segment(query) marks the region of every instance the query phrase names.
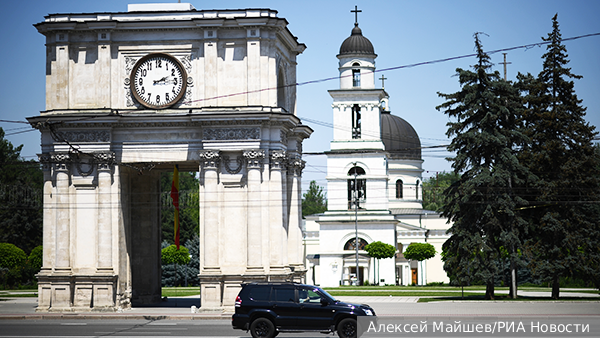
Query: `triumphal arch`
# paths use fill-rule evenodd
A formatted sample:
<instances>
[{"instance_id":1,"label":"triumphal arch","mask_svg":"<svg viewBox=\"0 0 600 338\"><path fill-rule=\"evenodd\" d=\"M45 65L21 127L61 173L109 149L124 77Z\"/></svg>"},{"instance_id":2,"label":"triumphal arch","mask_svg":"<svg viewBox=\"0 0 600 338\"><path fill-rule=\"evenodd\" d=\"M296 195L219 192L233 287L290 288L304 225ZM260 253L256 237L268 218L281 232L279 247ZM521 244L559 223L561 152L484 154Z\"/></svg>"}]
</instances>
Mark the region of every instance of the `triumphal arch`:
<instances>
[{"instance_id":1,"label":"triumphal arch","mask_svg":"<svg viewBox=\"0 0 600 338\"><path fill-rule=\"evenodd\" d=\"M127 12L51 14L35 26L46 38L46 110L27 120L42 133L39 158L44 170L44 200L43 267L39 275L39 311L112 311L139 303L158 302L161 296L159 179L161 171L172 170L176 163L181 170L200 171L200 257L201 309L219 310L233 305L241 283L259 280L299 280L305 272L301 247L301 206L302 142L313 132L296 117L296 58L306 47L286 28L288 22L271 9L196 10L189 4L129 5Z\"/></svg>"}]
</instances>

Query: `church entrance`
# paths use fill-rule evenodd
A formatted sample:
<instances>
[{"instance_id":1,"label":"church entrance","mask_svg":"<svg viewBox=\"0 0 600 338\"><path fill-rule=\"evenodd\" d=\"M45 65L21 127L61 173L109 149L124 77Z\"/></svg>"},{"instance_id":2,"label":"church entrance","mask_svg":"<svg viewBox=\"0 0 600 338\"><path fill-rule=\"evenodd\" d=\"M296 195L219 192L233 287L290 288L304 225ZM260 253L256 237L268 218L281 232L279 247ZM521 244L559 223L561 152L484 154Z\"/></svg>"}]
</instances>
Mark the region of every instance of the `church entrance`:
<instances>
[{"instance_id":1,"label":"church entrance","mask_svg":"<svg viewBox=\"0 0 600 338\"><path fill-rule=\"evenodd\" d=\"M411 271L412 278L411 279L413 285L417 285L418 283L418 269L416 268L412 268Z\"/></svg>"},{"instance_id":2,"label":"church entrance","mask_svg":"<svg viewBox=\"0 0 600 338\"><path fill-rule=\"evenodd\" d=\"M349 267L349 271L353 285L364 285L364 279L365 281L364 274L364 268L359 266L359 272L358 281L356 278L356 267Z\"/></svg>"}]
</instances>

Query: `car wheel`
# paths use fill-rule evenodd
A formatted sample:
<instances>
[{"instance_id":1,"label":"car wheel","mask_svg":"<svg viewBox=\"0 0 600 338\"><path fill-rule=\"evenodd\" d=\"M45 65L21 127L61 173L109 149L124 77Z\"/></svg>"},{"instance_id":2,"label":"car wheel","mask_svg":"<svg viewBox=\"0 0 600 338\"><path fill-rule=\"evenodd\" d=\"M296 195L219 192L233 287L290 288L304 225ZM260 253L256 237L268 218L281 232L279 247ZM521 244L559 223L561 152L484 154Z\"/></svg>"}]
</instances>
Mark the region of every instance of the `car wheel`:
<instances>
[{"instance_id":1,"label":"car wheel","mask_svg":"<svg viewBox=\"0 0 600 338\"><path fill-rule=\"evenodd\" d=\"M351 318L345 318L338 323L337 328L337 332L339 337L342 338L356 338L357 336L357 323L355 319Z\"/></svg>"},{"instance_id":2,"label":"car wheel","mask_svg":"<svg viewBox=\"0 0 600 338\"><path fill-rule=\"evenodd\" d=\"M276 336L276 333L274 325L269 319L265 318L258 318L252 322L250 326L250 331L253 338L272 338Z\"/></svg>"}]
</instances>

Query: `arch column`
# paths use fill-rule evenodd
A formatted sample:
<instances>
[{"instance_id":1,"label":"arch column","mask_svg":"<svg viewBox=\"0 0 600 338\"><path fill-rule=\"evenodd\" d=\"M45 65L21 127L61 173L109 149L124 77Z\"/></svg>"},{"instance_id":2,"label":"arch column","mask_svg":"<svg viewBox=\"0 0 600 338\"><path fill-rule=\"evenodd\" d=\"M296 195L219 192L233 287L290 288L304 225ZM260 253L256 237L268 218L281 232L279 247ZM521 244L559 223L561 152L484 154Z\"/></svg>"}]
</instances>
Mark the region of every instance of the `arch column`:
<instances>
[{"instance_id":1,"label":"arch column","mask_svg":"<svg viewBox=\"0 0 600 338\"><path fill-rule=\"evenodd\" d=\"M289 216L288 239L288 260L290 268L292 268L294 280L300 282L306 271L303 261L304 253L302 249L302 228L301 230L302 221L301 176L306 162L302 160L300 155L296 155L288 160L287 188L289 193Z\"/></svg>"},{"instance_id":2,"label":"arch column","mask_svg":"<svg viewBox=\"0 0 600 338\"><path fill-rule=\"evenodd\" d=\"M265 150L258 149L244 151L243 155L246 160L248 193L247 198L248 213L247 242L247 273L264 274L262 258L262 215L261 206L262 202L261 197L261 174L263 163L265 156Z\"/></svg>"},{"instance_id":3,"label":"arch column","mask_svg":"<svg viewBox=\"0 0 600 338\"><path fill-rule=\"evenodd\" d=\"M203 311L220 310L222 305L223 275L220 268L219 249L219 193L218 189L219 179L219 171L221 156L219 151L209 150L202 150L198 153L200 160L201 182L200 218L200 265L199 278Z\"/></svg>"},{"instance_id":4,"label":"arch column","mask_svg":"<svg viewBox=\"0 0 600 338\"><path fill-rule=\"evenodd\" d=\"M270 155L270 163L269 216L270 243L269 247L270 253L270 275L285 275L290 271L286 268L287 258L287 241L286 224L284 220L286 191L284 189L284 179L285 181L284 171L287 158L286 152L282 150L273 150Z\"/></svg>"}]
</instances>

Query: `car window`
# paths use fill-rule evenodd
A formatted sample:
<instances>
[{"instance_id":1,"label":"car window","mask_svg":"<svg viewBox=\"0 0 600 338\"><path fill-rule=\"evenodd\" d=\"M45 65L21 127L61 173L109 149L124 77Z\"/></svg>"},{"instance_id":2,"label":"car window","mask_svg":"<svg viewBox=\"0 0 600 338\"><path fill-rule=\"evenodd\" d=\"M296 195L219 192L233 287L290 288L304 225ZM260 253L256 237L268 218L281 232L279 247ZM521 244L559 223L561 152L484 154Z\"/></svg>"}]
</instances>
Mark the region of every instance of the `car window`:
<instances>
[{"instance_id":1,"label":"car window","mask_svg":"<svg viewBox=\"0 0 600 338\"><path fill-rule=\"evenodd\" d=\"M308 288L300 288L299 291L299 302L302 303L317 303L317 304L321 303L321 300L322 296L318 294L315 290Z\"/></svg>"},{"instance_id":2,"label":"car window","mask_svg":"<svg viewBox=\"0 0 600 338\"><path fill-rule=\"evenodd\" d=\"M255 286L253 287L252 287L249 293L249 298L255 301L268 301L269 299L271 288L270 286Z\"/></svg>"},{"instance_id":3,"label":"car window","mask_svg":"<svg viewBox=\"0 0 600 338\"><path fill-rule=\"evenodd\" d=\"M274 295L272 299L277 302L295 302L295 289L290 287L285 287L281 288L281 287L277 288L277 287L272 291L274 291Z\"/></svg>"}]
</instances>

